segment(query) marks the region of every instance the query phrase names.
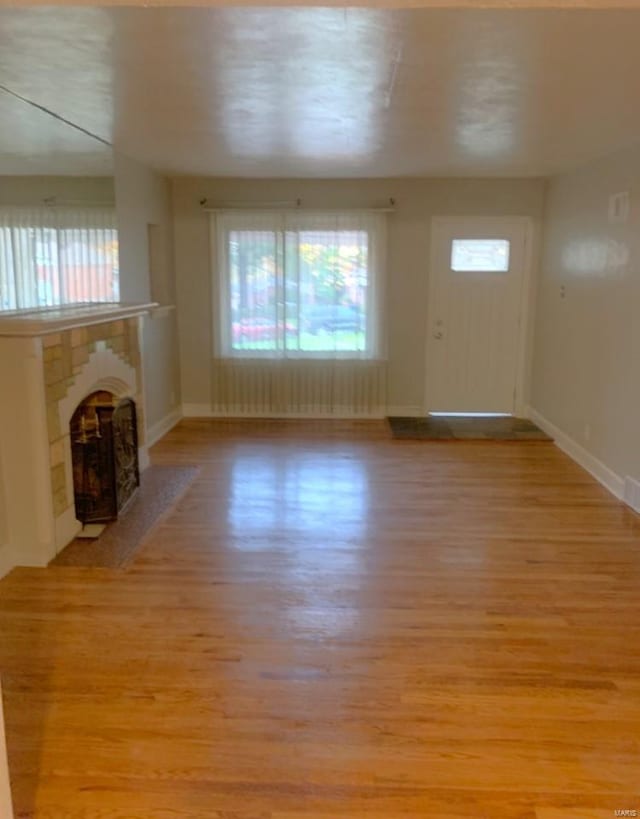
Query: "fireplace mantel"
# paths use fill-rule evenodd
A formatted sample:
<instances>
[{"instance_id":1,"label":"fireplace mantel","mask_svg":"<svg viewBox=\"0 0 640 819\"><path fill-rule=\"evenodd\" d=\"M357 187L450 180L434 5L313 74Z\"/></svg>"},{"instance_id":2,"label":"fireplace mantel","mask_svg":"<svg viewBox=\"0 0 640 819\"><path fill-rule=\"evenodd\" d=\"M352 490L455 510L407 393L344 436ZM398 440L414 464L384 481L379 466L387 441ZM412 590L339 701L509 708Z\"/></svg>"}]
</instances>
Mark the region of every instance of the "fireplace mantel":
<instances>
[{"instance_id":1,"label":"fireplace mantel","mask_svg":"<svg viewBox=\"0 0 640 819\"><path fill-rule=\"evenodd\" d=\"M134 318L153 311L158 308L158 303L133 303L87 304L0 313L0 337L35 337L74 328L89 326L121 319Z\"/></svg>"},{"instance_id":2,"label":"fireplace mantel","mask_svg":"<svg viewBox=\"0 0 640 819\"><path fill-rule=\"evenodd\" d=\"M129 398L135 403L138 426L138 461L142 470L148 462L145 440L143 367L141 358L143 318L156 307L151 303L84 306L6 314L0 317L0 489L0 577L14 565L45 566L79 531L82 525L75 515L70 424L74 411L87 396L97 391L106 390L119 400Z\"/></svg>"}]
</instances>

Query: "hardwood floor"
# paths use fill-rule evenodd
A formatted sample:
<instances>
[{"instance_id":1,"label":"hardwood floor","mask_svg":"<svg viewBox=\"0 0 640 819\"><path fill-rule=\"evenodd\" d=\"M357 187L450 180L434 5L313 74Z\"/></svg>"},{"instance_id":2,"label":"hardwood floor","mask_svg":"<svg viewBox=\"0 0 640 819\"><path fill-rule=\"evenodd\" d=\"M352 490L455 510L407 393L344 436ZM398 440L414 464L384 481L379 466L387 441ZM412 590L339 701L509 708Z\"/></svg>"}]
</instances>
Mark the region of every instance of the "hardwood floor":
<instances>
[{"instance_id":1,"label":"hardwood floor","mask_svg":"<svg viewBox=\"0 0 640 819\"><path fill-rule=\"evenodd\" d=\"M43 819L397 819L472 817L507 819L608 819L617 810L640 810L640 520L549 443L393 442L382 424L183 421L152 453L155 463L198 464L200 474L127 571L57 567L17 570L0 582L0 658L16 816Z\"/></svg>"}]
</instances>

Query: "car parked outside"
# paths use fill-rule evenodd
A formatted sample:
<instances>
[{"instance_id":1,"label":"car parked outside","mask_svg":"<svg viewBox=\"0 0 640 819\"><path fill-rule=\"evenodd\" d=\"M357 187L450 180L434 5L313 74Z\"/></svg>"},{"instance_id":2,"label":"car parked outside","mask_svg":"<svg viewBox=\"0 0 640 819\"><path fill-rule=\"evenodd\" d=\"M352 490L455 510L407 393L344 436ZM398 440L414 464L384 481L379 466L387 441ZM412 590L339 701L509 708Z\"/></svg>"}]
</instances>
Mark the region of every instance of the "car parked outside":
<instances>
[{"instance_id":1,"label":"car parked outside","mask_svg":"<svg viewBox=\"0 0 640 819\"><path fill-rule=\"evenodd\" d=\"M357 308L351 305L339 305L318 305L308 309L304 315L304 325L309 332L313 334L323 331L329 332L342 330L349 331L355 331L363 328L363 318Z\"/></svg>"},{"instance_id":2,"label":"car parked outside","mask_svg":"<svg viewBox=\"0 0 640 819\"><path fill-rule=\"evenodd\" d=\"M234 342L268 341L276 338L278 334L278 325L272 320L268 318L254 317L239 320L232 323L232 336ZM288 322L284 325L284 329L287 333L295 331L295 327Z\"/></svg>"}]
</instances>

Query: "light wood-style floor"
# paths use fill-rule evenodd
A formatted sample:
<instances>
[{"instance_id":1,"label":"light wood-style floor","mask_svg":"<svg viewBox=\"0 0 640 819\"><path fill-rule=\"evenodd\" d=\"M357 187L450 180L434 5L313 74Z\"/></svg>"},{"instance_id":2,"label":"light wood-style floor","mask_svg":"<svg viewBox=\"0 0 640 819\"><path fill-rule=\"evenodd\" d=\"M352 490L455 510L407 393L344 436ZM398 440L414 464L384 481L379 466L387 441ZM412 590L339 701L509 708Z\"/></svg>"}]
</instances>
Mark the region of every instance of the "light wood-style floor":
<instances>
[{"instance_id":1,"label":"light wood-style floor","mask_svg":"<svg viewBox=\"0 0 640 819\"><path fill-rule=\"evenodd\" d=\"M616 810L640 810L640 520L549 443L393 442L381 423L182 422L152 453L156 463L198 464L202 472L178 504L153 533L127 571L68 568L18 569L0 583L0 654L16 815L41 819L454 819L610 819Z\"/></svg>"}]
</instances>

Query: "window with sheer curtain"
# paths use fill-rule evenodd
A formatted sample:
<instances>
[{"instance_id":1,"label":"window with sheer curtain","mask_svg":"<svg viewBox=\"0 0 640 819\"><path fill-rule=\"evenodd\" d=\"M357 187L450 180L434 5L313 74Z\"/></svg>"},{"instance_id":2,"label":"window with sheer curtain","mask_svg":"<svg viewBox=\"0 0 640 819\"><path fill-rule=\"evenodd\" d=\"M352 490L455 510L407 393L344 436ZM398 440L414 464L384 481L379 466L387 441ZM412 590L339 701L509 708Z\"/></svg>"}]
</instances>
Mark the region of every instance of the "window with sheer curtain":
<instances>
[{"instance_id":1,"label":"window with sheer curtain","mask_svg":"<svg viewBox=\"0 0 640 819\"><path fill-rule=\"evenodd\" d=\"M370 359L381 356L382 332L379 298L382 284L385 235L385 217L383 213L356 211L335 212L229 211L214 215L217 252L219 315L218 353L221 357L272 358L320 358Z\"/></svg>"},{"instance_id":2,"label":"window with sheer curtain","mask_svg":"<svg viewBox=\"0 0 640 819\"><path fill-rule=\"evenodd\" d=\"M0 207L0 311L7 311L83 303L117 302L119 297L118 240L114 207L79 207L75 208L42 206L38 207Z\"/></svg>"}]
</instances>

